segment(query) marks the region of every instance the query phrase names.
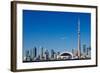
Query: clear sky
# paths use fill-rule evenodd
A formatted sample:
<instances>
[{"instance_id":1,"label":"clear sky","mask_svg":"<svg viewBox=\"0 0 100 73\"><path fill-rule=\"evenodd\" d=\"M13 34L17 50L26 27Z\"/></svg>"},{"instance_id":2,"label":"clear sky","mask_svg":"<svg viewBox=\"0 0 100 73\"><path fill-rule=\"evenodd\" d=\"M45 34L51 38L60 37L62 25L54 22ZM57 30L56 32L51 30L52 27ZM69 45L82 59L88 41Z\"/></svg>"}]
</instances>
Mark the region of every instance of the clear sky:
<instances>
[{"instance_id":1,"label":"clear sky","mask_svg":"<svg viewBox=\"0 0 100 73\"><path fill-rule=\"evenodd\" d=\"M56 51L70 51L74 48L77 48L77 39L78 41L77 36L78 38L77 33L78 17L80 21L80 28L81 48L83 44L86 44L87 47L91 45L90 44L91 40L90 41L91 35L91 14L89 13L83 13L67 12L63 12L47 11L41 11L27 10L23 10L23 48L24 50L28 49L32 49L35 45L38 49L41 47L43 47L49 50L52 49L54 49Z\"/></svg>"}]
</instances>

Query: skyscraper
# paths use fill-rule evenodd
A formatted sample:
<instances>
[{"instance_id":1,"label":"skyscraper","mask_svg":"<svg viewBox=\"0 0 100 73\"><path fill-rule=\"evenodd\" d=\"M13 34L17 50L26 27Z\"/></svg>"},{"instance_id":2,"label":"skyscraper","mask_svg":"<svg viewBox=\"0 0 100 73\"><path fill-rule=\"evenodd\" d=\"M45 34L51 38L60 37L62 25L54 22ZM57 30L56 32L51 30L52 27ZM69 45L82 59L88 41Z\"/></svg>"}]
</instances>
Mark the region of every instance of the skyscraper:
<instances>
[{"instance_id":1,"label":"skyscraper","mask_svg":"<svg viewBox=\"0 0 100 73\"><path fill-rule=\"evenodd\" d=\"M29 50L26 50L26 55L25 53L26 57L26 60L24 61L30 61L30 57Z\"/></svg>"},{"instance_id":2,"label":"skyscraper","mask_svg":"<svg viewBox=\"0 0 100 73\"><path fill-rule=\"evenodd\" d=\"M51 59L54 59L54 55L55 53L53 49L51 51Z\"/></svg>"},{"instance_id":3,"label":"skyscraper","mask_svg":"<svg viewBox=\"0 0 100 73\"><path fill-rule=\"evenodd\" d=\"M83 48L83 53L86 54L86 45L84 43Z\"/></svg>"},{"instance_id":4,"label":"skyscraper","mask_svg":"<svg viewBox=\"0 0 100 73\"><path fill-rule=\"evenodd\" d=\"M44 48L42 46L41 51L41 60L44 60Z\"/></svg>"},{"instance_id":5,"label":"skyscraper","mask_svg":"<svg viewBox=\"0 0 100 73\"><path fill-rule=\"evenodd\" d=\"M82 57L81 56L81 49L80 36L80 21L78 17L78 51L77 49L78 53L78 58Z\"/></svg>"},{"instance_id":6,"label":"skyscraper","mask_svg":"<svg viewBox=\"0 0 100 73\"><path fill-rule=\"evenodd\" d=\"M37 53L37 48L35 46L33 49L33 54L32 52L33 55L32 56L33 61L35 57L36 59Z\"/></svg>"},{"instance_id":7,"label":"skyscraper","mask_svg":"<svg viewBox=\"0 0 100 73\"><path fill-rule=\"evenodd\" d=\"M32 61L32 49L28 50L30 51L30 61Z\"/></svg>"},{"instance_id":8,"label":"skyscraper","mask_svg":"<svg viewBox=\"0 0 100 73\"><path fill-rule=\"evenodd\" d=\"M72 49L73 58L75 55L75 51L76 50Z\"/></svg>"},{"instance_id":9,"label":"skyscraper","mask_svg":"<svg viewBox=\"0 0 100 73\"><path fill-rule=\"evenodd\" d=\"M48 60L49 60L49 51L47 49L45 52L45 59Z\"/></svg>"}]
</instances>

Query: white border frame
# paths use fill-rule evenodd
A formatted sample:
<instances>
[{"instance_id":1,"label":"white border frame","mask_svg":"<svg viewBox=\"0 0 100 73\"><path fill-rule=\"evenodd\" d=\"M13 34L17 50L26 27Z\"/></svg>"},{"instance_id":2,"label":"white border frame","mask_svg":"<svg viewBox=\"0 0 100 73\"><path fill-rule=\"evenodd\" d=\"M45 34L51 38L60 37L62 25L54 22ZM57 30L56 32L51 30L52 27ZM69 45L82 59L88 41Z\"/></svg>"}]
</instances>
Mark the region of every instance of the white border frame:
<instances>
[{"instance_id":1,"label":"white border frame","mask_svg":"<svg viewBox=\"0 0 100 73\"><path fill-rule=\"evenodd\" d=\"M35 6L33 2L33 4L19 4L21 3L17 4L17 52L16 50L17 54L17 62L16 66L17 64L17 69L36 69L45 68L60 67L66 67L73 66L71 67L76 66L82 66L95 65L96 63L96 8L91 8L79 7L63 6L55 6L51 5L53 6L45 5L36 5L35 3ZM37 10L52 11L56 11L71 12L78 12L87 13L91 13L91 49L92 47L91 52L91 60L83 60L67 61L59 61L45 62L41 62L27 63L23 63L22 60L22 35L23 37L22 32L22 25L23 27L22 20L22 11L23 9L32 10Z\"/></svg>"}]
</instances>

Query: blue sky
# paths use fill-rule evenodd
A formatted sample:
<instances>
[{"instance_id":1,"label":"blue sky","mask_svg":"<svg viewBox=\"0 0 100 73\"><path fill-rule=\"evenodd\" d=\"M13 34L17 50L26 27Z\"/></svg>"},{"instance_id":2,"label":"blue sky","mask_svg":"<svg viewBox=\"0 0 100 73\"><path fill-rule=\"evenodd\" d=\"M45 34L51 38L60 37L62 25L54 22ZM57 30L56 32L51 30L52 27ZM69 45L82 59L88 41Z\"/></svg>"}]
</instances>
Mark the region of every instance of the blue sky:
<instances>
[{"instance_id":1,"label":"blue sky","mask_svg":"<svg viewBox=\"0 0 100 73\"><path fill-rule=\"evenodd\" d=\"M87 47L90 46L91 32L91 14L89 13L83 13L67 12L63 12L47 11L41 11L27 10L23 10L23 48L24 50L31 49L35 46L38 48L41 47L43 47L49 50L54 49L56 51L71 51L73 48L77 48L77 33L78 17L80 21L80 26L81 42L81 48L83 44L86 44Z\"/></svg>"}]
</instances>

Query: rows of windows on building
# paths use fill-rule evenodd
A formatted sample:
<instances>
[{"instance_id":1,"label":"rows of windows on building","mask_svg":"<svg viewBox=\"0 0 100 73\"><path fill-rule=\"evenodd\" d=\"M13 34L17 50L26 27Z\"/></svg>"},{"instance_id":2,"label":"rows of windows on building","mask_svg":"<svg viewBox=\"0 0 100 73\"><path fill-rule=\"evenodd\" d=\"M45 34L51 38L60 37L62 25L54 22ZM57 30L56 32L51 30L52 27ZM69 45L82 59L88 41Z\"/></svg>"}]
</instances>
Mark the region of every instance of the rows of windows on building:
<instances>
[{"instance_id":1,"label":"rows of windows on building","mask_svg":"<svg viewBox=\"0 0 100 73\"><path fill-rule=\"evenodd\" d=\"M84 59L91 59L91 47L86 47L86 45L83 45L83 46L80 51L80 58L78 55L78 50L76 49L72 49L71 52L68 52L67 50L63 52L58 52L60 51L57 52L53 49L52 48L49 52L49 50L42 47L43 48L39 48L35 47L31 49L27 50L26 49L23 57L23 62L33 62L38 61L36 62L41 61L46 61L59 60L72 60L79 59L77 60ZM40 50L37 50L38 49Z\"/></svg>"}]
</instances>

